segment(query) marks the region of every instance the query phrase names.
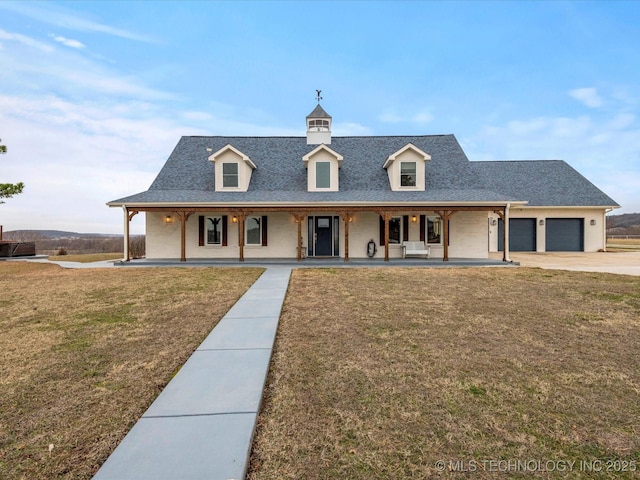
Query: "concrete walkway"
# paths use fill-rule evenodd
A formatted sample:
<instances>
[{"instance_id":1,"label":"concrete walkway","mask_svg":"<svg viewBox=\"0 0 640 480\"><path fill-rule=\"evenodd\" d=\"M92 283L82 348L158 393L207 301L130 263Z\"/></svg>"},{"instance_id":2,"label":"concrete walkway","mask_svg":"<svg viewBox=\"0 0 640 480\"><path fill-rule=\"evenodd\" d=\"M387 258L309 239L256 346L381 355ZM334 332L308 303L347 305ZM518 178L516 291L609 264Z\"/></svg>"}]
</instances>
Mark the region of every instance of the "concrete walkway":
<instances>
[{"instance_id":1,"label":"concrete walkway","mask_svg":"<svg viewBox=\"0 0 640 480\"><path fill-rule=\"evenodd\" d=\"M291 274L291 267L272 266L268 268L256 282L222 319L119 445L94 477L95 480L224 480L245 478L254 430L260 408L263 390L267 375L280 314Z\"/></svg>"}]
</instances>

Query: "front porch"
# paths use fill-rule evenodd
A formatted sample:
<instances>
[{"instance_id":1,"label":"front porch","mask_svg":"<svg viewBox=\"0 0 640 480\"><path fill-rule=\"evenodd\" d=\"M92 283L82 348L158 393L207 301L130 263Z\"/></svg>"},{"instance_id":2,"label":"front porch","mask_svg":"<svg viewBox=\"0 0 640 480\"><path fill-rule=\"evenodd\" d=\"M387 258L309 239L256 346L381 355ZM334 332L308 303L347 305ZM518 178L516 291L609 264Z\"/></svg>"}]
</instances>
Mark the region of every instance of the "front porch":
<instances>
[{"instance_id":1,"label":"front porch","mask_svg":"<svg viewBox=\"0 0 640 480\"><path fill-rule=\"evenodd\" d=\"M491 213L508 219L509 205L421 205L341 206L266 206L244 207L222 206L173 207L169 206L123 206L125 218L125 260L130 262L129 247L129 223L140 211L147 214L147 259L178 259L182 262L194 260L246 261L313 260L348 262L357 260L389 262L402 255L402 244L407 241L420 242L430 247L432 254L430 261L448 262L453 258L483 260L488 258L488 218ZM508 228L501 232L507 245ZM504 251L503 261L508 262L508 251ZM422 258L410 259L423 262Z\"/></svg>"}]
</instances>

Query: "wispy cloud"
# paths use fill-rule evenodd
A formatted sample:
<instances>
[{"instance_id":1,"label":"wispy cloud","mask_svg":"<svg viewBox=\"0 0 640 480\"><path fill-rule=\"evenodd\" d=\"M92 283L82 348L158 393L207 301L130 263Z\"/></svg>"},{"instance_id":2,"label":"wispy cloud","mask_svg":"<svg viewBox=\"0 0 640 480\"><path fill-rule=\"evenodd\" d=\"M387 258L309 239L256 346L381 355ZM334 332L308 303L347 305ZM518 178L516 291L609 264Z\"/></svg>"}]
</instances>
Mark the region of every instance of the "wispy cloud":
<instances>
[{"instance_id":1,"label":"wispy cloud","mask_svg":"<svg viewBox=\"0 0 640 480\"><path fill-rule=\"evenodd\" d=\"M13 33L0 29L0 41L4 40L17 42L23 45L34 48L47 53L51 52L55 49L52 46L36 40L30 37L17 33Z\"/></svg>"},{"instance_id":2,"label":"wispy cloud","mask_svg":"<svg viewBox=\"0 0 640 480\"><path fill-rule=\"evenodd\" d=\"M95 93L125 96L138 99L151 100L162 100L175 99L175 95L148 86L137 77L123 74L85 56L79 55L84 46L81 42L58 35L52 37L55 41L72 48L68 49L56 48L20 34L6 31L0 29L0 44L4 41L12 44L12 48L0 49L0 63L11 66L3 83L3 93L8 93L13 90L24 92L37 83L37 89L72 96Z\"/></svg>"},{"instance_id":3,"label":"wispy cloud","mask_svg":"<svg viewBox=\"0 0 640 480\"><path fill-rule=\"evenodd\" d=\"M596 88L591 87L587 88L580 88L568 91L569 95L582 103L588 107L593 108L599 107L603 105L603 101L598 93Z\"/></svg>"},{"instance_id":4,"label":"wispy cloud","mask_svg":"<svg viewBox=\"0 0 640 480\"><path fill-rule=\"evenodd\" d=\"M85 48L84 44L77 40L69 39L63 36L57 35L52 35L52 37L55 41L72 48L81 49Z\"/></svg>"},{"instance_id":5,"label":"wispy cloud","mask_svg":"<svg viewBox=\"0 0 640 480\"><path fill-rule=\"evenodd\" d=\"M637 194L640 190L640 127L635 116L626 112L607 116L541 117L508 121L502 124L485 126L472 136L461 139L462 146L471 160L564 160L622 205L625 212L640 211L640 198Z\"/></svg>"},{"instance_id":6,"label":"wispy cloud","mask_svg":"<svg viewBox=\"0 0 640 480\"><path fill-rule=\"evenodd\" d=\"M149 36L116 27L84 18L77 14L67 11L60 7L47 2L0 2L0 9L10 10L46 24L53 25L62 28L75 31L99 33L112 36L148 43L158 43L157 40Z\"/></svg>"}]
</instances>

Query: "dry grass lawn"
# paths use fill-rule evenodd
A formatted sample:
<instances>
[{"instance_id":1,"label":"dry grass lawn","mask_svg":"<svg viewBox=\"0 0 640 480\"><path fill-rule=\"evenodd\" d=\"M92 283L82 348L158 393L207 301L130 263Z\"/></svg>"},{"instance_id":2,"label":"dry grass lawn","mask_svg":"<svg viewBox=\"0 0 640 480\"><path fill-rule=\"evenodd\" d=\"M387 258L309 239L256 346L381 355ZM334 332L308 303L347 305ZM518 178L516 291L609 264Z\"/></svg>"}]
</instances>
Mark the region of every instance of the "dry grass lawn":
<instances>
[{"instance_id":1,"label":"dry grass lawn","mask_svg":"<svg viewBox=\"0 0 640 480\"><path fill-rule=\"evenodd\" d=\"M249 479L405 479L448 478L637 478L640 474L621 470L640 470L640 277L590 273L503 268L497 269L314 269L294 271L284 307L252 456ZM576 462L569 472L550 471L561 462ZM507 467L497 461L520 461L520 467ZM523 463L539 460L541 467L528 463L529 472L522 473ZM498 467L522 469L501 472Z\"/></svg>"},{"instance_id":2,"label":"dry grass lawn","mask_svg":"<svg viewBox=\"0 0 640 480\"><path fill-rule=\"evenodd\" d=\"M93 254L83 254L61 255L51 255L48 259L52 261L73 262L89 263L92 262L112 260L119 260L123 259L123 253L95 253Z\"/></svg>"},{"instance_id":3,"label":"dry grass lawn","mask_svg":"<svg viewBox=\"0 0 640 480\"><path fill-rule=\"evenodd\" d=\"M636 251L640 250L640 238L607 238L607 251L615 252L618 251Z\"/></svg>"},{"instance_id":4,"label":"dry grass lawn","mask_svg":"<svg viewBox=\"0 0 640 480\"><path fill-rule=\"evenodd\" d=\"M261 273L261 269L162 269L158 268L66 270L54 265L14 262L0 262L0 448L0 479L89 479L184 362L220 319Z\"/></svg>"}]
</instances>

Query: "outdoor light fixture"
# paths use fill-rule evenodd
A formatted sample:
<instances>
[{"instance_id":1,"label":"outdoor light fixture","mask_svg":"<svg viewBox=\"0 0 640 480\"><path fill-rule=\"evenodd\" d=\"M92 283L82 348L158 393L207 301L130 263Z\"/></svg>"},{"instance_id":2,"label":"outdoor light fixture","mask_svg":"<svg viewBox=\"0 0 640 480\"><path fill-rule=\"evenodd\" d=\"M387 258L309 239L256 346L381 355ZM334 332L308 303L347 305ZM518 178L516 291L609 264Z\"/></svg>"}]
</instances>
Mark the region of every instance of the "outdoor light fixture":
<instances>
[{"instance_id":1,"label":"outdoor light fixture","mask_svg":"<svg viewBox=\"0 0 640 480\"><path fill-rule=\"evenodd\" d=\"M173 219L171 215L166 215L164 219L165 223L167 223L168 224L173 223Z\"/></svg>"},{"instance_id":2,"label":"outdoor light fixture","mask_svg":"<svg viewBox=\"0 0 640 480\"><path fill-rule=\"evenodd\" d=\"M544 219L540 219L539 221L539 225L542 226L544 226L545 222L544 223Z\"/></svg>"},{"instance_id":3,"label":"outdoor light fixture","mask_svg":"<svg viewBox=\"0 0 640 480\"><path fill-rule=\"evenodd\" d=\"M494 218L492 218L488 221L490 221L490 225L495 226L497 224L497 220Z\"/></svg>"},{"instance_id":4,"label":"outdoor light fixture","mask_svg":"<svg viewBox=\"0 0 640 480\"><path fill-rule=\"evenodd\" d=\"M594 219L593 219L590 221L590 225L593 226L597 225L596 224L596 220Z\"/></svg>"},{"instance_id":5,"label":"outdoor light fixture","mask_svg":"<svg viewBox=\"0 0 640 480\"><path fill-rule=\"evenodd\" d=\"M411 219L413 223L416 223L417 221L417 216L415 215L413 215Z\"/></svg>"},{"instance_id":6,"label":"outdoor light fixture","mask_svg":"<svg viewBox=\"0 0 640 480\"><path fill-rule=\"evenodd\" d=\"M235 223L239 222L238 221L238 220L237 216L233 216L232 218L232 222Z\"/></svg>"}]
</instances>

